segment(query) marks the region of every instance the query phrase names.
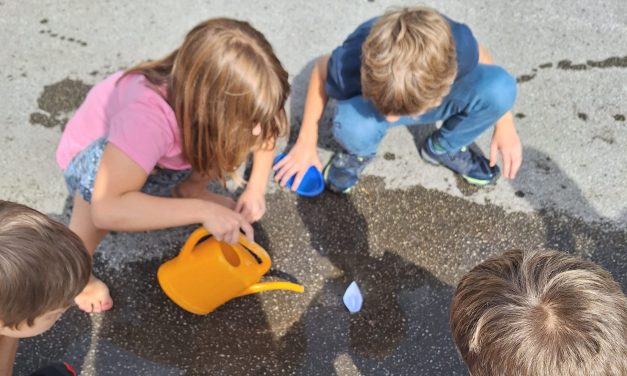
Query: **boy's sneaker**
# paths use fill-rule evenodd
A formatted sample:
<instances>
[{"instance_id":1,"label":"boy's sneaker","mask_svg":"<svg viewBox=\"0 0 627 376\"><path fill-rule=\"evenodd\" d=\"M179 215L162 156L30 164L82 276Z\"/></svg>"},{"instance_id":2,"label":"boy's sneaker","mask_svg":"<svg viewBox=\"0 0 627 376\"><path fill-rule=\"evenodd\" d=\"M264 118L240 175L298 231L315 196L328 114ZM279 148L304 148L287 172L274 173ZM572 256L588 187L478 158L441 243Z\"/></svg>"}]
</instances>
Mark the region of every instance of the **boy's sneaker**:
<instances>
[{"instance_id":1,"label":"boy's sneaker","mask_svg":"<svg viewBox=\"0 0 627 376\"><path fill-rule=\"evenodd\" d=\"M434 146L433 140L433 136L429 136L420 151L421 157L428 162L437 165L442 165L448 168L462 177L470 184L482 186L495 182L500 175L500 170L498 166L490 167L489 160L482 155L471 148L465 147L456 152L450 153L444 150L437 150L437 146Z\"/></svg>"},{"instance_id":2,"label":"boy's sneaker","mask_svg":"<svg viewBox=\"0 0 627 376\"><path fill-rule=\"evenodd\" d=\"M328 188L332 191L338 193L349 193L356 183L358 182L359 176L366 166L374 159L374 155L363 157L345 153L336 153L325 167L323 171L324 180Z\"/></svg>"}]
</instances>

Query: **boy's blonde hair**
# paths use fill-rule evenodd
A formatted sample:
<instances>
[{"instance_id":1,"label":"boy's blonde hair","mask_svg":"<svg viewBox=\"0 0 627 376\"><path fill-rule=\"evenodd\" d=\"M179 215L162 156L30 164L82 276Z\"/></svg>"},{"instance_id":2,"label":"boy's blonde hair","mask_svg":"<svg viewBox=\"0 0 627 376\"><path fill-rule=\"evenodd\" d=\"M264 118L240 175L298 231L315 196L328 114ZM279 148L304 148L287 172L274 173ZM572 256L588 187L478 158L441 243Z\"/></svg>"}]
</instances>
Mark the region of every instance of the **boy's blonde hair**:
<instances>
[{"instance_id":1,"label":"boy's blonde hair","mask_svg":"<svg viewBox=\"0 0 627 376\"><path fill-rule=\"evenodd\" d=\"M50 219L46 215L20 204L0 200L0 320L3 326L14 328L24 321L31 326L36 318L50 311L69 306L87 284L91 271L91 259L79 237L62 224Z\"/></svg>"},{"instance_id":2,"label":"boy's blonde hair","mask_svg":"<svg viewBox=\"0 0 627 376\"><path fill-rule=\"evenodd\" d=\"M259 148L272 149L277 138L286 134L288 127L284 105L289 93L288 74L275 55L270 44L261 33L246 22L223 18L216 18L200 23L188 33L182 45L175 51L161 60L141 64L128 70L125 74L142 73L155 86L167 85L168 101L175 113L181 131L183 155L195 171L207 176L224 180L225 173L231 173L242 164L250 152ZM253 137L252 130L256 124L261 124L261 134Z\"/></svg>"},{"instance_id":3,"label":"boy's blonde hair","mask_svg":"<svg viewBox=\"0 0 627 376\"><path fill-rule=\"evenodd\" d=\"M455 45L449 23L439 12L427 7L415 7L388 11L375 22L362 48L361 81L363 96L371 100L379 112L385 115L413 115L423 113L429 109L437 106L448 93L457 73L457 67Z\"/></svg>"},{"instance_id":4,"label":"boy's blonde hair","mask_svg":"<svg viewBox=\"0 0 627 376\"><path fill-rule=\"evenodd\" d=\"M458 284L451 307L450 324L457 347L473 376L507 375L512 376L572 376L577 375L614 376L627 375L627 299L618 284L609 273L596 264L556 251L510 251L487 260L468 272Z\"/></svg>"}]
</instances>

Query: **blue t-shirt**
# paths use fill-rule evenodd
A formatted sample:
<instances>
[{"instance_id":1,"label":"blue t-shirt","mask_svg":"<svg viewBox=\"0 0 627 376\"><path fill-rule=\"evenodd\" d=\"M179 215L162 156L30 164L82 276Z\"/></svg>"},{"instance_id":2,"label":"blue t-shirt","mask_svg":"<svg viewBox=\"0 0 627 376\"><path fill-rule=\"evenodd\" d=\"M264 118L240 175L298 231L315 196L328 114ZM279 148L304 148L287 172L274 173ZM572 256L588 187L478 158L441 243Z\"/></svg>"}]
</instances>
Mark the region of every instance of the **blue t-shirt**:
<instances>
[{"instance_id":1,"label":"blue t-shirt","mask_svg":"<svg viewBox=\"0 0 627 376\"><path fill-rule=\"evenodd\" d=\"M362 46L377 18L373 18L359 26L343 43L332 52L328 65L327 79L325 85L326 92L329 97L340 100L347 99L362 94L360 71L361 64ZM477 42L468 26L445 17L451 28L456 50L457 72L456 81L474 69L478 63L479 52Z\"/></svg>"}]
</instances>

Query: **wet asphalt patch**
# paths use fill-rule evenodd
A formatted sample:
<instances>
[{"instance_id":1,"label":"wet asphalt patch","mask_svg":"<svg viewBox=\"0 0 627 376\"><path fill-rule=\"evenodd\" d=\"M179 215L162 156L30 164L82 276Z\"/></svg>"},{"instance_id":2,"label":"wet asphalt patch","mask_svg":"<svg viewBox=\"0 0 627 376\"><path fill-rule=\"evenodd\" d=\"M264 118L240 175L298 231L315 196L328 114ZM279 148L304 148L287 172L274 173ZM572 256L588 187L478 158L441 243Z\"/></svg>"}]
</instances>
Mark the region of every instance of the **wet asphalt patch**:
<instances>
[{"instance_id":1,"label":"wet asphalt patch","mask_svg":"<svg viewBox=\"0 0 627 376\"><path fill-rule=\"evenodd\" d=\"M79 107L85 98L92 86L86 84L79 80L75 80L68 78L53 84L44 86L43 90L37 101L38 107L42 112L35 112L30 114L30 123L34 125L38 124L48 128L60 126L62 130L69 119L70 113Z\"/></svg>"},{"instance_id":2,"label":"wet asphalt patch","mask_svg":"<svg viewBox=\"0 0 627 376\"><path fill-rule=\"evenodd\" d=\"M146 233L110 235L97 252L96 272L111 286L115 307L106 314L90 316L72 309L46 335L22 341L17 361L17 373L22 374L52 360L67 359L87 375L132 374L173 375L321 375L342 374L356 370L362 374L427 375L465 375L466 371L458 357L448 330L448 308L455 284L464 273L486 258L509 249L557 249L591 259L608 269L626 290L627 284L627 232L613 227L610 222L587 223L549 207L532 214L508 212L492 204L481 205L437 191L418 187L401 190L388 190L380 178L366 177L348 197L326 192L313 199L299 198L284 190L268 196L268 213L256 226L256 239L273 257L272 279L286 277L305 285L306 293L272 292L232 300L208 316L197 316L185 312L169 301L159 288L155 276L158 265L175 256L193 227ZM350 281L357 281L365 298L361 312L351 315L342 304L341 297ZM141 252L141 257L112 268L109 260L127 252Z\"/></svg>"}]
</instances>

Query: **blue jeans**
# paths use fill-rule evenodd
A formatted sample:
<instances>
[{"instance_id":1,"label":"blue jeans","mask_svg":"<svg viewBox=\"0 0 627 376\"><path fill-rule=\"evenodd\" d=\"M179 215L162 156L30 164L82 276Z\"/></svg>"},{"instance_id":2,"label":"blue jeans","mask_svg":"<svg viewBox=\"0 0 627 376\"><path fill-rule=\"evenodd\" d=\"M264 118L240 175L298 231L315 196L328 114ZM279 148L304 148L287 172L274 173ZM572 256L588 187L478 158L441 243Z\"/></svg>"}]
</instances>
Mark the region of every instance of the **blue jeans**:
<instances>
[{"instance_id":1,"label":"blue jeans","mask_svg":"<svg viewBox=\"0 0 627 376\"><path fill-rule=\"evenodd\" d=\"M483 132L489 128L512 107L516 96L516 80L502 68L497 66L480 64L473 71L454 83L449 94L444 98L441 105L419 116L403 116L396 122L388 122L383 115L379 113L370 101L360 96L338 102L333 124L333 135L348 153L360 156L374 155L387 130L392 126L431 124L439 120L444 120L442 127L435 134L440 145L449 152L453 152L474 142Z\"/></svg>"}]
</instances>

